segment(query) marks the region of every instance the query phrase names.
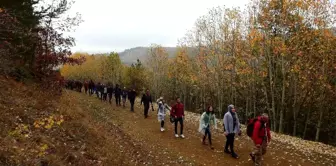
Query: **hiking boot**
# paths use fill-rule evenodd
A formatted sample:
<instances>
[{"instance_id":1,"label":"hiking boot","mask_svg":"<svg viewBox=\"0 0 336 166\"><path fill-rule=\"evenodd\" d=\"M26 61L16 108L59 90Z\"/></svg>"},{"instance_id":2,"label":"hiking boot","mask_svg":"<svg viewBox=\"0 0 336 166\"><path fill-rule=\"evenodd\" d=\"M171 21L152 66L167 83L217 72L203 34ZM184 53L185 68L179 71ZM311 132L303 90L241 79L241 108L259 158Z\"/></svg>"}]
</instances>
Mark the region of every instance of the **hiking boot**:
<instances>
[{"instance_id":1,"label":"hiking boot","mask_svg":"<svg viewBox=\"0 0 336 166\"><path fill-rule=\"evenodd\" d=\"M186 137L182 134L179 136L184 139Z\"/></svg>"},{"instance_id":2,"label":"hiking boot","mask_svg":"<svg viewBox=\"0 0 336 166\"><path fill-rule=\"evenodd\" d=\"M253 162L255 162L255 156L251 153L250 152L250 156Z\"/></svg>"}]
</instances>

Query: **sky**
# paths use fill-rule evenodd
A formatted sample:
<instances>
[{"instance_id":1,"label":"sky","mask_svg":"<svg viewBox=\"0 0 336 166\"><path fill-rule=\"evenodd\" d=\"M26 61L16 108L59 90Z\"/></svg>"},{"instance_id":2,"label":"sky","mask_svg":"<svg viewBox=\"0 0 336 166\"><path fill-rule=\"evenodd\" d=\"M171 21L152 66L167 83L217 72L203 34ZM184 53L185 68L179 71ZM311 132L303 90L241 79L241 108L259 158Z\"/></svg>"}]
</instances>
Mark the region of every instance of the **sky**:
<instances>
[{"instance_id":1,"label":"sky","mask_svg":"<svg viewBox=\"0 0 336 166\"><path fill-rule=\"evenodd\" d=\"M77 27L75 32L69 34L76 39L76 46L72 48L72 52L79 52L100 53L114 51L120 52L126 49L141 46L149 46L153 43L159 44L163 46L176 46L179 38L182 38L188 30L192 29L196 20L201 16L206 14L210 8L219 6L234 7L244 8L249 0L162 0L77 0L68 13L71 14L78 12L82 15L83 22Z\"/></svg>"}]
</instances>

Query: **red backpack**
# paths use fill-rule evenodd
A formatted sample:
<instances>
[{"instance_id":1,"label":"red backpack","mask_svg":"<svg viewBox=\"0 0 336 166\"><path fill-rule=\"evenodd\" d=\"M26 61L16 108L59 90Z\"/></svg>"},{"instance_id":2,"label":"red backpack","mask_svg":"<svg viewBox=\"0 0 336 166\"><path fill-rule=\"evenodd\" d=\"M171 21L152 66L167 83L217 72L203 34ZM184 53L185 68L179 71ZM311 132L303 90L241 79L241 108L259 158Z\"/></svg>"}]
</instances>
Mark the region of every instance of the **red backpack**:
<instances>
[{"instance_id":1,"label":"red backpack","mask_svg":"<svg viewBox=\"0 0 336 166\"><path fill-rule=\"evenodd\" d=\"M254 126L255 122L259 121L258 118L252 118L254 119L250 119L249 118L247 127L246 132L249 137L252 137L253 135ZM265 122L260 121L261 125L260 130L265 126L264 123Z\"/></svg>"}]
</instances>

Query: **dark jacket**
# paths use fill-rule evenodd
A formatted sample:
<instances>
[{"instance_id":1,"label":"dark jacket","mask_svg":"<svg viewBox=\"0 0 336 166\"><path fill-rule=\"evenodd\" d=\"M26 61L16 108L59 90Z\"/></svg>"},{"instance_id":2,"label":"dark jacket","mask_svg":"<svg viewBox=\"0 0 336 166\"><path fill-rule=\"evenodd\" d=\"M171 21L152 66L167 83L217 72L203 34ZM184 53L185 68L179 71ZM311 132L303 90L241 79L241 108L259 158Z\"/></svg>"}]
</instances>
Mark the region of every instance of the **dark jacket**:
<instances>
[{"instance_id":1,"label":"dark jacket","mask_svg":"<svg viewBox=\"0 0 336 166\"><path fill-rule=\"evenodd\" d=\"M113 87L109 86L107 90L108 94L112 95L113 91Z\"/></svg>"},{"instance_id":2,"label":"dark jacket","mask_svg":"<svg viewBox=\"0 0 336 166\"><path fill-rule=\"evenodd\" d=\"M126 99L128 94L128 91L127 90L123 90L122 93L122 97Z\"/></svg>"},{"instance_id":3,"label":"dark jacket","mask_svg":"<svg viewBox=\"0 0 336 166\"><path fill-rule=\"evenodd\" d=\"M114 90L115 96L120 96L122 92L120 88L118 87L117 86Z\"/></svg>"},{"instance_id":4,"label":"dark jacket","mask_svg":"<svg viewBox=\"0 0 336 166\"><path fill-rule=\"evenodd\" d=\"M143 102L145 106L149 106L149 103L152 103L152 98L150 94L149 95L145 94L142 96L141 103L142 104Z\"/></svg>"},{"instance_id":5,"label":"dark jacket","mask_svg":"<svg viewBox=\"0 0 336 166\"><path fill-rule=\"evenodd\" d=\"M137 95L135 91L131 90L133 91L130 91L128 95L128 99L133 102L135 101L136 95Z\"/></svg>"}]
</instances>

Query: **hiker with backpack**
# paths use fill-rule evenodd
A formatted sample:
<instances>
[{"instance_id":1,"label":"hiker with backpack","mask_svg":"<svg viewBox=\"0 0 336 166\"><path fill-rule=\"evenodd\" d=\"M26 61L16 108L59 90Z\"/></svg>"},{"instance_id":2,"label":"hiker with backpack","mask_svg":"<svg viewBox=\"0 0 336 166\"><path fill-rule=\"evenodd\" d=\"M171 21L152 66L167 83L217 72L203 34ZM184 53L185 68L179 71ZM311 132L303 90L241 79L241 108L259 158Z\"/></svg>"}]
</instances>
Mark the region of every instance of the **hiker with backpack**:
<instances>
[{"instance_id":1,"label":"hiker with backpack","mask_svg":"<svg viewBox=\"0 0 336 166\"><path fill-rule=\"evenodd\" d=\"M211 106L209 106L205 112L201 115L199 129L199 133L200 131L203 135L202 145L206 145L206 143L205 141L207 136L208 136L209 144L211 149L215 149L214 148L212 145L211 135L210 126L212 124L216 130L217 128L217 126L215 114L213 112L213 107Z\"/></svg>"},{"instance_id":2,"label":"hiker with backpack","mask_svg":"<svg viewBox=\"0 0 336 166\"><path fill-rule=\"evenodd\" d=\"M230 105L229 104L227 113L225 114L223 119L224 131L225 131L224 133L227 139L226 144L224 150L225 153L230 154L231 154L232 157L238 159L238 155L234 152L234 142L235 136L236 134L241 135L240 125L239 121L238 116L234 107L234 105ZM229 149L228 149L230 146L230 152Z\"/></svg>"},{"instance_id":3,"label":"hiker with backpack","mask_svg":"<svg viewBox=\"0 0 336 166\"><path fill-rule=\"evenodd\" d=\"M185 136L183 134L183 129L184 113L184 106L181 102L179 97L177 97L176 100L176 104L172 106L170 114L173 118L173 119L175 126L175 137L178 138L178 137L185 138ZM177 129L178 121L180 124L180 137L177 133Z\"/></svg>"},{"instance_id":4,"label":"hiker with backpack","mask_svg":"<svg viewBox=\"0 0 336 166\"><path fill-rule=\"evenodd\" d=\"M268 115L265 113L260 116L254 119L251 119L247 127L247 135L252 138L253 141L255 145L254 149L252 153L250 153L250 155L255 164L255 166L259 166L261 165L262 155L264 155L266 152L267 146L271 139L270 129L268 124L269 120Z\"/></svg>"}]
</instances>

